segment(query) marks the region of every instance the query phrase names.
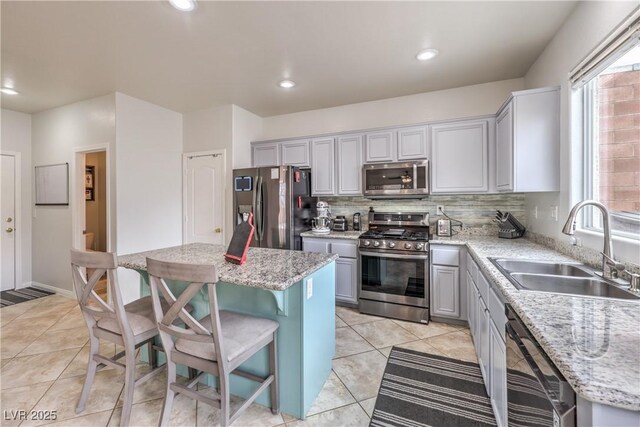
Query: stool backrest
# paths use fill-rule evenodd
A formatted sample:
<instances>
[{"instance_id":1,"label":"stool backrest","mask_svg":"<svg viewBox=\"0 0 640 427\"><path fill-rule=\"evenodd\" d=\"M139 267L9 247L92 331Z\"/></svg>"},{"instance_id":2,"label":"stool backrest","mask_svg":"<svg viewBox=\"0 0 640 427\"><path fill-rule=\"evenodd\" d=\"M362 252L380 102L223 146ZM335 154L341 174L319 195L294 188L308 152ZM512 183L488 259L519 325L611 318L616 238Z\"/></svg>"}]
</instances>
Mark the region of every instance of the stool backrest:
<instances>
[{"instance_id":1,"label":"stool backrest","mask_svg":"<svg viewBox=\"0 0 640 427\"><path fill-rule=\"evenodd\" d=\"M112 318L117 320L124 337L132 337L132 331L125 312L121 294L115 272L118 266L115 253L86 251L71 249L72 279L79 305L90 330L100 318ZM95 288L101 278L107 273L107 281L111 298L113 304L111 305L104 301L96 292Z\"/></svg>"},{"instance_id":2,"label":"stool backrest","mask_svg":"<svg viewBox=\"0 0 640 427\"><path fill-rule=\"evenodd\" d=\"M169 355L173 348L174 339L183 339L198 342L213 343L219 363L225 363L219 312L216 293L216 284L218 280L218 275L215 267L211 265L190 264L161 261L147 258L146 263L149 276L154 311L165 350ZM187 311L185 307L194 296L206 285L210 308L211 330L207 329ZM167 285L166 280L188 282L187 286L177 299ZM184 323L184 327L176 326L175 321L179 318ZM160 297L164 298L168 308L163 308L160 302Z\"/></svg>"}]
</instances>

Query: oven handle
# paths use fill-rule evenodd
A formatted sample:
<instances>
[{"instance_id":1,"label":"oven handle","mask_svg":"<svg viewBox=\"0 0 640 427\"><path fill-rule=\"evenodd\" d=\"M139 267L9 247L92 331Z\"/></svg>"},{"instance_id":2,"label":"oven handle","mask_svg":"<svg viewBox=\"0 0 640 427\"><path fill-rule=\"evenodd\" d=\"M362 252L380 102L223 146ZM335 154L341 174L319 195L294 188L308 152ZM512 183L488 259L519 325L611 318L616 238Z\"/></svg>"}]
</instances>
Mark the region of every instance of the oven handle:
<instances>
[{"instance_id":1,"label":"oven handle","mask_svg":"<svg viewBox=\"0 0 640 427\"><path fill-rule=\"evenodd\" d=\"M384 252L372 252L360 251L361 255L377 257L391 258L396 259L409 259L428 260L429 256L428 253L421 255L415 255L411 254L405 255L395 254L391 254Z\"/></svg>"},{"instance_id":2,"label":"oven handle","mask_svg":"<svg viewBox=\"0 0 640 427\"><path fill-rule=\"evenodd\" d=\"M514 341L538 381L542 387L550 403L555 411L561 419L568 413L574 410L575 405L570 406L558 399L556 392L552 389L548 381L531 355L510 322L506 322L506 330L508 337Z\"/></svg>"}]
</instances>

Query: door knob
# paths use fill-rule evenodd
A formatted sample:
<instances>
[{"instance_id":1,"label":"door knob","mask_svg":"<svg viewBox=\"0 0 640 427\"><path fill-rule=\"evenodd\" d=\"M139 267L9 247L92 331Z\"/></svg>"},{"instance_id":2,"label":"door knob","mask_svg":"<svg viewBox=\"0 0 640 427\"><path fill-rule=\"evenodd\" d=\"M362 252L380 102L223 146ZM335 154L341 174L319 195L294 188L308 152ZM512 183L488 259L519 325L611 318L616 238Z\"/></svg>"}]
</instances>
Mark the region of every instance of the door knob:
<instances>
[{"instance_id":1,"label":"door knob","mask_svg":"<svg viewBox=\"0 0 640 427\"><path fill-rule=\"evenodd\" d=\"M8 223L12 222L12 217L8 217L6 220L7 223L8 221Z\"/></svg>"},{"instance_id":2,"label":"door knob","mask_svg":"<svg viewBox=\"0 0 640 427\"><path fill-rule=\"evenodd\" d=\"M215 233L221 233L222 229L221 228L217 228L213 231L215 231Z\"/></svg>"},{"instance_id":3,"label":"door knob","mask_svg":"<svg viewBox=\"0 0 640 427\"><path fill-rule=\"evenodd\" d=\"M9 227L9 228L6 229L6 232L10 233L14 231L14 229Z\"/></svg>"}]
</instances>

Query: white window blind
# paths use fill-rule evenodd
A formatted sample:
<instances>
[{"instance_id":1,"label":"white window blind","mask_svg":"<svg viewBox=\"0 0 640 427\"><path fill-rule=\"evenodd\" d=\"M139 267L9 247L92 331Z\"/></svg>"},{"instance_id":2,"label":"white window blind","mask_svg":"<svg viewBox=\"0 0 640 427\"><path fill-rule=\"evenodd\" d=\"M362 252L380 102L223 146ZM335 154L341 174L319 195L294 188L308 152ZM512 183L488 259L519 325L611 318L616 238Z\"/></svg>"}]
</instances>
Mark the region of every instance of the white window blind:
<instances>
[{"instance_id":1,"label":"white window blind","mask_svg":"<svg viewBox=\"0 0 640 427\"><path fill-rule=\"evenodd\" d=\"M596 49L578 64L570 73L570 81L573 88L577 88L581 87L622 56L640 40L640 6L631 14L613 31L607 37Z\"/></svg>"}]
</instances>

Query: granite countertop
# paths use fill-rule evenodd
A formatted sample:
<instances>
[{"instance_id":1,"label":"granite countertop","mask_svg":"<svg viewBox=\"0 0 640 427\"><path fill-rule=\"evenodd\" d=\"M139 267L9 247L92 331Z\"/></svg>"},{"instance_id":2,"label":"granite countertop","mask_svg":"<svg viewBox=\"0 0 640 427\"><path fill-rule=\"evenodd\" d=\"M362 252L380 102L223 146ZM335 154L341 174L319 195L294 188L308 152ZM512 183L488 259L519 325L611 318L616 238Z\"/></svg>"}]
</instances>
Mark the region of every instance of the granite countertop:
<instances>
[{"instance_id":1,"label":"granite countertop","mask_svg":"<svg viewBox=\"0 0 640 427\"><path fill-rule=\"evenodd\" d=\"M218 270L219 280L229 283L270 290L280 291L285 290L294 284L338 258L338 255L287 250L260 248L249 248L246 263L242 265L236 265L228 262L223 258L226 251L226 246L200 243L194 243L185 245L119 256L118 260L119 266L132 269L146 271L146 257L166 261L215 265Z\"/></svg>"},{"instance_id":2,"label":"granite countertop","mask_svg":"<svg viewBox=\"0 0 640 427\"><path fill-rule=\"evenodd\" d=\"M577 393L586 399L594 402L635 411L640 411L640 364L637 359L640 352L640 300L624 300L518 290L509 281L486 257L503 257L540 260L578 262L573 259L553 250L525 239L508 240L495 237L457 237L451 238L437 238L432 240L431 244L451 244L466 245L471 255L487 278L491 280L502 293L548 355Z\"/></svg>"},{"instance_id":3,"label":"granite countertop","mask_svg":"<svg viewBox=\"0 0 640 427\"><path fill-rule=\"evenodd\" d=\"M357 240L364 231L333 231L333 230L326 234L315 233L312 231L308 231L301 233L301 237L323 238L330 239L338 239Z\"/></svg>"}]
</instances>

